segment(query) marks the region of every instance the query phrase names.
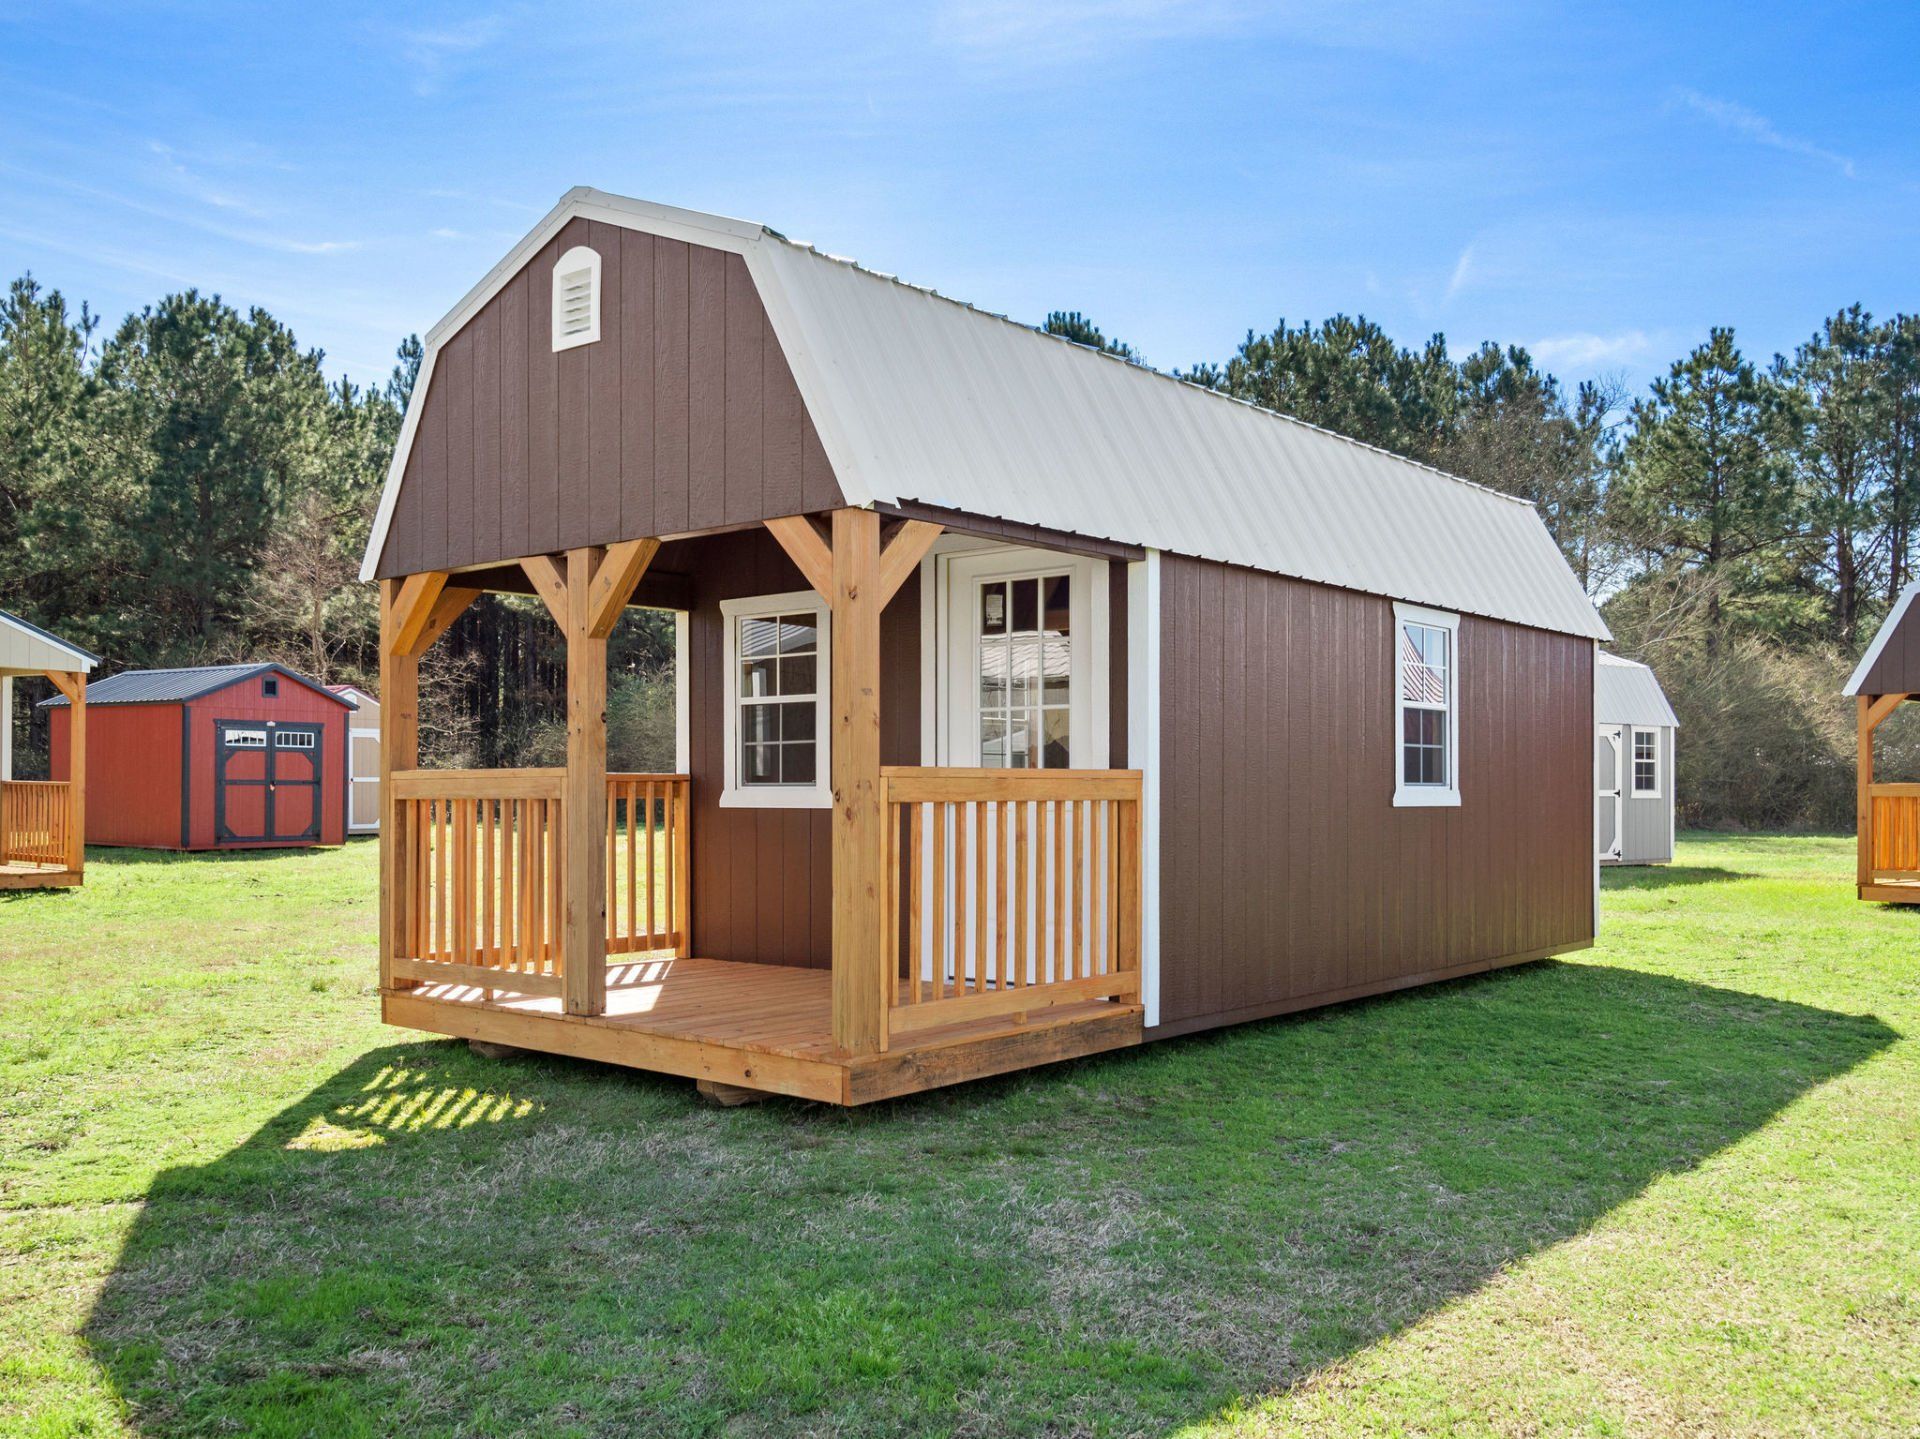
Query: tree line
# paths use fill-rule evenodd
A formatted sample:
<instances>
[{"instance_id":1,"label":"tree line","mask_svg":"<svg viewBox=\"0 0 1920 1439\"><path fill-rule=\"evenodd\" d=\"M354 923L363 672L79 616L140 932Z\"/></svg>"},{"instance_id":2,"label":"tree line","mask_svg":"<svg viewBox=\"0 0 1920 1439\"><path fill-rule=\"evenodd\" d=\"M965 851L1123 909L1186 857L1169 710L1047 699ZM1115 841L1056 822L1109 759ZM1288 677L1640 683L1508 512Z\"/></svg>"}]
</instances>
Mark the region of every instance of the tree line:
<instances>
[{"instance_id":1,"label":"tree line","mask_svg":"<svg viewBox=\"0 0 1920 1439\"><path fill-rule=\"evenodd\" d=\"M1849 666L1914 570L1920 537L1920 316L1875 319L1856 304L1823 321L1792 353L1761 361L1743 354L1731 329L1715 329L1639 395L1615 381L1564 386L1521 347L1488 343L1455 357L1442 335L1405 347L1362 316L1252 330L1232 356L1175 375L1531 501L1614 631L1616 651L1653 663L1683 720L1678 789L1685 822L1757 826L1851 822L1851 719L1837 692ZM270 315L190 290L167 296L106 332L93 312L23 276L0 301L0 605L106 656L105 671L271 658L327 681L377 682L377 606L357 567L423 354L416 336L401 342L387 381L364 388L327 376L323 357ZM494 597L474 606L433 652L424 690L426 747L437 762L487 765L547 761L561 748L565 658L556 633L533 602ZM647 768L671 763L670 631L659 619L633 611L611 644L611 745L620 763ZM1052 313L1042 328L1138 364L1141 355L1076 312ZM1895 766L1920 756L1896 731L1888 743Z\"/></svg>"}]
</instances>

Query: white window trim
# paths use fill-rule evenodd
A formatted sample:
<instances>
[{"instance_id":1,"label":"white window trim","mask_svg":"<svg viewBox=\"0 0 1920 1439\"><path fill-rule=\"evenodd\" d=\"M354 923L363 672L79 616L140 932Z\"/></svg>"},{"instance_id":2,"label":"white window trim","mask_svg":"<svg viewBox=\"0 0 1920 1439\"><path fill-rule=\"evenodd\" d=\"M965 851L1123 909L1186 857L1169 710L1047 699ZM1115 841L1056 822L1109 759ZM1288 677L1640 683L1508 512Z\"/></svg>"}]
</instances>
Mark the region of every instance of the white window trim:
<instances>
[{"instance_id":1,"label":"white window trim","mask_svg":"<svg viewBox=\"0 0 1920 1439\"><path fill-rule=\"evenodd\" d=\"M1663 797L1664 784L1662 747L1659 729L1640 726L1630 728L1627 750L1628 776L1627 795L1634 799L1659 799ZM1640 735L1652 736L1653 743L1653 786L1649 789L1639 789L1636 747Z\"/></svg>"},{"instance_id":2,"label":"white window trim","mask_svg":"<svg viewBox=\"0 0 1920 1439\"><path fill-rule=\"evenodd\" d=\"M557 352L596 342L601 338L602 267L600 254L588 246L575 246L563 254L553 267L551 289L551 334L553 351ZM563 334L563 316L561 276L583 268L589 271L589 327L585 332L569 335Z\"/></svg>"},{"instance_id":3,"label":"white window trim","mask_svg":"<svg viewBox=\"0 0 1920 1439\"><path fill-rule=\"evenodd\" d=\"M1395 784L1393 803L1395 807L1456 807L1460 805L1459 685L1458 679L1461 662L1458 615L1395 602L1391 670L1394 713L1392 752ZM1406 708L1401 672L1402 666L1401 627L1408 622L1448 630L1447 703L1447 785L1408 784L1404 778L1404 715Z\"/></svg>"},{"instance_id":4,"label":"white window trim","mask_svg":"<svg viewBox=\"0 0 1920 1439\"><path fill-rule=\"evenodd\" d=\"M795 592L721 601L724 629L724 783L719 805L728 808L831 808L831 607L813 590ZM813 613L819 627L816 690L816 783L811 786L741 786L738 782L739 748L739 620L800 612Z\"/></svg>"}]
</instances>

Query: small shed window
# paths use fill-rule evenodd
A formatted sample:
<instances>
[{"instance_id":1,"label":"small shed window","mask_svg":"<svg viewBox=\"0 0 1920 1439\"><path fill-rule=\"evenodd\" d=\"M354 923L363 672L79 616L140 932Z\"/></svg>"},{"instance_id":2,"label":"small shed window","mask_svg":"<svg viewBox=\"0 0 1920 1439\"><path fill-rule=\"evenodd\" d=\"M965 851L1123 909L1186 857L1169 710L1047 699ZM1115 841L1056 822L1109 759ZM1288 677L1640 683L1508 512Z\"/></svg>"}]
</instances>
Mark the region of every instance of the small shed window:
<instances>
[{"instance_id":1,"label":"small shed window","mask_svg":"<svg viewBox=\"0 0 1920 1439\"><path fill-rule=\"evenodd\" d=\"M601 256L590 247L576 246L565 253L554 266L552 288L552 345L555 352L600 340Z\"/></svg>"},{"instance_id":2,"label":"small shed window","mask_svg":"<svg viewBox=\"0 0 1920 1439\"><path fill-rule=\"evenodd\" d=\"M279 682L277 676L267 676L263 681L263 696L269 698L277 697L279 690Z\"/></svg>"},{"instance_id":3,"label":"small shed window","mask_svg":"<svg viewBox=\"0 0 1920 1439\"><path fill-rule=\"evenodd\" d=\"M284 749L303 749L310 750L316 748L317 737L312 731L279 731L275 736L276 747Z\"/></svg>"},{"instance_id":4,"label":"small shed window","mask_svg":"<svg viewBox=\"0 0 1920 1439\"><path fill-rule=\"evenodd\" d=\"M1655 729L1634 729L1632 741L1632 793L1639 798L1659 798L1661 793L1659 732Z\"/></svg>"},{"instance_id":5,"label":"small shed window","mask_svg":"<svg viewBox=\"0 0 1920 1439\"><path fill-rule=\"evenodd\" d=\"M265 730L228 730L224 736L224 742L228 748L258 748L263 749L267 747L267 736Z\"/></svg>"},{"instance_id":6,"label":"small shed window","mask_svg":"<svg viewBox=\"0 0 1920 1439\"><path fill-rule=\"evenodd\" d=\"M725 783L720 804L730 807L827 807L831 805L829 743L830 612L824 602L812 591L722 602L726 633Z\"/></svg>"},{"instance_id":7,"label":"small shed window","mask_svg":"<svg viewBox=\"0 0 1920 1439\"><path fill-rule=\"evenodd\" d=\"M1447 806L1460 804L1458 777L1458 616L1395 603L1395 702L1396 770L1394 803L1398 806Z\"/></svg>"}]
</instances>

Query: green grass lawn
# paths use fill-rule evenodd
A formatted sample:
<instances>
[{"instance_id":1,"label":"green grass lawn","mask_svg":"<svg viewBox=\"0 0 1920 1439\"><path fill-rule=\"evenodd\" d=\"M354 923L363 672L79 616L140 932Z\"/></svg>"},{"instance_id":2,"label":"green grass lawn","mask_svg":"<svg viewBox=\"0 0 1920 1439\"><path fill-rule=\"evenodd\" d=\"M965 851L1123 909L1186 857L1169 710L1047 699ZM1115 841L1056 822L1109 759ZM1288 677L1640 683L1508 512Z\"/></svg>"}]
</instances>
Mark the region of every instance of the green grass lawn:
<instances>
[{"instance_id":1,"label":"green grass lawn","mask_svg":"<svg viewBox=\"0 0 1920 1439\"><path fill-rule=\"evenodd\" d=\"M375 1022L373 849L201 859L95 852L83 891L0 898L0 1432L28 1434L1701 1434L1914 1434L1920 1418L1920 915L1854 901L1851 839L1689 836L1674 869L1609 873L1602 945L1586 956L848 1112L783 1102L731 1111L699 1105L690 1084L561 1060L485 1061L455 1042L410 1038Z\"/></svg>"}]
</instances>

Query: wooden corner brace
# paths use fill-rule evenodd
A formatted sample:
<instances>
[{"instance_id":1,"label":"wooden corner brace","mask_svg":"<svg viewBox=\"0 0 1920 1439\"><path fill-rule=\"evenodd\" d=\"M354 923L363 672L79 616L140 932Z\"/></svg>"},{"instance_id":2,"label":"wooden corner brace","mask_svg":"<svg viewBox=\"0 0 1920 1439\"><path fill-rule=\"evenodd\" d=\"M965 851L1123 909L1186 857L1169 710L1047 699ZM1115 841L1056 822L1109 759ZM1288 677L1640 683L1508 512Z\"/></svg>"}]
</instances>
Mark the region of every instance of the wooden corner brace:
<instances>
[{"instance_id":1,"label":"wooden corner brace","mask_svg":"<svg viewBox=\"0 0 1920 1439\"><path fill-rule=\"evenodd\" d=\"M765 524L812 588L831 604L834 598L834 556L832 547L806 515L765 520ZM896 530L880 555L877 579L879 605L883 610L920 563L944 529L939 523L908 519Z\"/></svg>"}]
</instances>

